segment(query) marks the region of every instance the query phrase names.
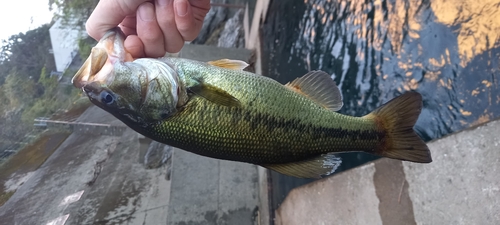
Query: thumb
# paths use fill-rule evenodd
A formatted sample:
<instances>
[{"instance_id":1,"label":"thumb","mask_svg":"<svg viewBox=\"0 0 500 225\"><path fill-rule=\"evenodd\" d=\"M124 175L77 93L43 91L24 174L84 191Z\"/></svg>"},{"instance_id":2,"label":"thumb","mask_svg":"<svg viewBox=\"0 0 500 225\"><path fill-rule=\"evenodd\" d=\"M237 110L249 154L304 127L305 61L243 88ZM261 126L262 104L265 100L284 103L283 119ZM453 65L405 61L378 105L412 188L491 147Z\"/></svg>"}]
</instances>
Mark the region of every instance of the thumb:
<instances>
[{"instance_id":1,"label":"thumb","mask_svg":"<svg viewBox=\"0 0 500 225\"><path fill-rule=\"evenodd\" d=\"M88 34L94 39L99 40L108 30L118 26L128 15L135 15L138 6L149 0L101 0L96 7L89 18L86 23L86 29Z\"/></svg>"}]
</instances>

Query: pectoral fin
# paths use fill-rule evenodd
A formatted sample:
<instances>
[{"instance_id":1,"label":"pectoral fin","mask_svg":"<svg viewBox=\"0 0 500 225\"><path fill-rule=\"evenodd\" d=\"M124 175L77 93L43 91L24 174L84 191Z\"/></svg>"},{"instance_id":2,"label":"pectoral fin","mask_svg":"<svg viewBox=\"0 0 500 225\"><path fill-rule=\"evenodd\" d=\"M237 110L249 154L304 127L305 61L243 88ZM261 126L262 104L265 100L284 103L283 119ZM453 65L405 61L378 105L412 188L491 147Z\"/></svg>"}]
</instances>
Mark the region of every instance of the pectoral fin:
<instances>
[{"instance_id":1,"label":"pectoral fin","mask_svg":"<svg viewBox=\"0 0 500 225\"><path fill-rule=\"evenodd\" d=\"M320 178L325 175L329 175L333 173L338 167L341 163L341 159L332 153L328 153L306 160L292 163L282 164L276 164L260 165L266 168L273 170L286 175L301 178Z\"/></svg>"},{"instance_id":2,"label":"pectoral fin","mask_svg":"<svg viewBox=\"0 0 500 225\"><path fill-rule=\"evenodd\" d=\"M241 106L239 100L225 91L217 87L207 84L201 83L201 84L188 88L191 92L212 102L221 105L231 107L237 107Z\"/></svg>"},{"instance_id":3,"label":"pectoral fin","mask_svg":"<svg viewBox=\"0 0 500 225\"><path fill-rule=\"evenodd\" d=\"M330 75L323 71L312 71L301 77L296 79L290 83L287 83L285 86L296 92L305 96L322 106L333 111L337 111L341 109L343 105L341 92L335 83L331 78Z\"/></svg>"},{"instance_id":4,"label":"pectoral fin","mask_svg":"<svg viewBox=\"0 0 500 225\"><path fill-rule=\"evenodd\" d=\"M246 68L249 64L243 61L239 60L221 59L219 60L213 61L209 61L208 64L219 67L228 69L237 70L242 70Z\"/></svg>"}]
</instances>

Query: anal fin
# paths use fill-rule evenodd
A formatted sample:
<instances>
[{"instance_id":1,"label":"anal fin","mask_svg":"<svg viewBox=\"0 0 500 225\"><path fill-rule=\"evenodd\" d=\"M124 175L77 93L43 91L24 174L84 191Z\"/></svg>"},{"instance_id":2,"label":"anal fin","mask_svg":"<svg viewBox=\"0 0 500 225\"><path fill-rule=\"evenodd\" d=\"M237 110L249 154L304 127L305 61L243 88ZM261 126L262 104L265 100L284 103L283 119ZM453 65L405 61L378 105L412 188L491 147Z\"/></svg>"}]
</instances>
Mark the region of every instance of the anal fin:
<instances>
[{"instance_id":1,"label":"anal fin","mask_svg":"<svg viewBox=\"0 0 500 225\"><path fill-rule=\"evenodd\" d=\"M301 178L322 178L322 176L330 175L340 166L341 162L341 158L337 157L332 152L327 154L323 154L317 157L312 158L307 160L297 162L282 164L274 164L260 165L266 168L273 170L286 175Z\"/></svg>"}]
</instances>

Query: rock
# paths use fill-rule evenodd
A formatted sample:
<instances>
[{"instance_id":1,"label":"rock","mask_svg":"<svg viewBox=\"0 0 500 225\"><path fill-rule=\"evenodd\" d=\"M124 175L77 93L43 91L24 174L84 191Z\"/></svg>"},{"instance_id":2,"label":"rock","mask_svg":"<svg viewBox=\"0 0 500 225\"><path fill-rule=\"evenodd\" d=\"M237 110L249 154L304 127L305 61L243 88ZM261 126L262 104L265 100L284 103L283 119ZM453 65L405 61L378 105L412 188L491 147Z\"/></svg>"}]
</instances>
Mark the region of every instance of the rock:
<instances>
[{"instance_id":1,"label":"rock","mask_svg":"<svg viewBox=\"0 0 500 225\"><path fill-rule=\"evenodd\" d=\"M147 169L153 169L158 168L165 164L171 157L173 148L170 146L154 141L152 141L148 148L148 149L144 157L144 164Z\"/></svg>"},{"instance_id":2,"label":"rock","mask_svg":"<svg viewBox=\"0 0 500 225\"><path fill-rule=\"evenodd\" d=\"M229 13L229 9L226 7L211 7L210 11L209 11L205 17L202 27L201 31L196 39L191 42L194 44L205 44L205 43L209 38L215 29L216 30L227 18ZM213 1L213 0L210 2L215 3L227 3L227 0Z\"/></svg>"},{"instance_id":3,"label":"rock","mask_svg":"<svg viewBox=\"0 0 500 225\"><path fill-rule=\"evenodd\" d=\"M221 32L218 41L218 47L235 48L243 48L245 44L244 41L244 31L242 22L243 16L243 9L239 9L236 14L225 23L224 28Z\"/></svg>"}]
</instances>

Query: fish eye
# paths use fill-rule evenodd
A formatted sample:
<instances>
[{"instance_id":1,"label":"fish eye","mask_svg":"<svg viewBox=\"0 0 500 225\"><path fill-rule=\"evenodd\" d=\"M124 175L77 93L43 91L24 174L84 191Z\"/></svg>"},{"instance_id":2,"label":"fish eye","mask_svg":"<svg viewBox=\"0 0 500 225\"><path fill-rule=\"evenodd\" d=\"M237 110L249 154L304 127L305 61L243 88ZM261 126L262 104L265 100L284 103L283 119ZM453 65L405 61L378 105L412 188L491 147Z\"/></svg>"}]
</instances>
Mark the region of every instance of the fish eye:
<instances>
[{"instance_id":1,"label":"fish eye","mask_svg":"<svg viewBox=\"0 0 500 225\"><path fill-rule=\"evenodd\" d=\"M103 93L102 91L100 95L101 99L101 103L102 102L106 104L109 105L113 103L114 103L115 99L114 95L113 95L107 91L103 91Z\"/></svg>"}]
</instances>

